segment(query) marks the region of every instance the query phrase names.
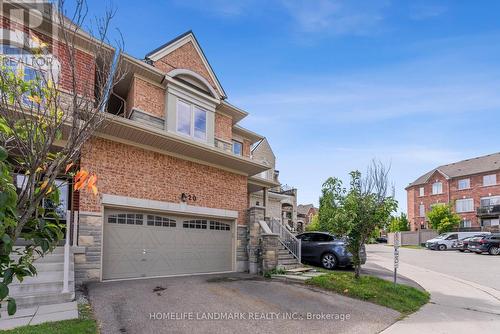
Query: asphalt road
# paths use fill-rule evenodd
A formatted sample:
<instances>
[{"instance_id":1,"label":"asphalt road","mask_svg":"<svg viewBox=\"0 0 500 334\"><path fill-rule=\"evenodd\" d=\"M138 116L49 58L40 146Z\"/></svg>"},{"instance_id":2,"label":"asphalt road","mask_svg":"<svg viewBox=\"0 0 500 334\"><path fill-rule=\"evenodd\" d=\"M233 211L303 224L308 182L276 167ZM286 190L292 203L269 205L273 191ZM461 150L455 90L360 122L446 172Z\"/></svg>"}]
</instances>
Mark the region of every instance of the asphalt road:
<instances>
[{"instance_id":1,"label":"asphalt road","mask_svg":"<svg viewBox=\"0 0 500 334\"><path fill-rule=\"evenodd\" d=\"M398 312L372 304L317 290L301 285L265 280L260 277L243 274L227 274L149 279L97 283L88 285L89 298L103 333L243 333L377 333L392 324L399 316ZM240 317L240 320L207 320L206 317L217 317L224 314L228 317ZM329 314L332 319L305 320L309 314L318 317L325 317Z\"/></svg>"},{"instance_id":2,"label":"asphalt road","mask_svg":"<svg viewBox=\"0 0 500 334\"><path fill-rule=\"evenodd\" d=\"M462 253L458 251L433 251L425 249L416 249L400 248L400 261L431 270L453 276L489 287L500 291L500 256L482 255L478 255L474 253ZM367 252L388 258L393 258L393 248L385 245L367 245Z\"/></svg>"}]
</instances>

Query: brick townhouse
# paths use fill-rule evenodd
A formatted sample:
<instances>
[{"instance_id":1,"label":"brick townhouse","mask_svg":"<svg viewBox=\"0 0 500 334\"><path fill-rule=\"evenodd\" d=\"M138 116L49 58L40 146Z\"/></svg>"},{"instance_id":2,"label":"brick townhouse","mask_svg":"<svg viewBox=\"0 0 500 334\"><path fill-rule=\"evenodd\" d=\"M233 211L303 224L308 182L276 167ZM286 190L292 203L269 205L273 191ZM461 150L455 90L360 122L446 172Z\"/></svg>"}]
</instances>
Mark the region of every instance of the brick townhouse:
<instances>
[{"instance_id":1,"label":"brick townhouse","mask_svg":"<svg viewBox=\"0 0 500 334\"><path fill-rule=\"evenodd\" d=\"M500 215L500 153L495 153L441 166L419 177L406 188L408 203L408 216L412 230L429 228L426 216L429 210L436 204L452 203L455 212L459 214L462 219L460 228L474 228L498 226Z\"/></svg>"},{"instance_id":2,"label":"brick townhouse","mask_svg":"<svg viewBox=\"0 0 500 334\"><path fill-rule=\"evenodd\" d=\"M258 192L263 195L261 206L267 216L268 189L280 186L276 179L262 177L271 166L251 157L251 146L265 138L237 124L249 114L228 102L226 93L193 33L188 31L150 52L141 60L123 53L121 60L128 70L127 74L114 89L110 100L105 126L85 145L79 162L81 167L98 175L99 196L84 192L72 195L71 187L61 179L60 184L63 196L61 211L68 209L72 200L76 210L72 224L75 278L77 282L218 272L247 271L249 266L247 214L251 194ZM92 86L96 61L89 46L92 42L85 33L81 33L76 40L79 57L77 74L81 80ZM63 85L68 67L62 52L57 53L57 39L54 43L54 52L61 65L59 83ZM9 29L22 34L23 29L2 17L2 29ZM43 39L44 30L35 32Z\"/></svg>"}]
</instances>

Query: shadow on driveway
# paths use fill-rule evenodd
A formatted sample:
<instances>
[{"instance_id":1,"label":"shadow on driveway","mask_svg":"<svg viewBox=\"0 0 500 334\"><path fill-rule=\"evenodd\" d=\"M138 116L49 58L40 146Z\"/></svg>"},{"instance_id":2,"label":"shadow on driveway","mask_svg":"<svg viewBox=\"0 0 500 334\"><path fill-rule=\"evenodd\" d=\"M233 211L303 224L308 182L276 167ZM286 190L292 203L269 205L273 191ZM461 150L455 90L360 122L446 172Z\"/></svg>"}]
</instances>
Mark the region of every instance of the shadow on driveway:
<instances>
[{"instance_id":1,"label":"shadow on driveway","mask_svg":"<svg viewBox=\"0 0 500 334\"><path fill-rule=\"evenodd\" d=\"M268 280L253 275L236 274L221 274L94 283L88 285L89 298L93 306L95 314L101 325L101 333L273 333L297 333L301 332L330 333L377 333L394 322L399 316L398 312L380 306L317 290L305 286ZM312 315L322 319L306 319ZM332 319L325 319L328 315Z\"/></svg>"}]
</instances>

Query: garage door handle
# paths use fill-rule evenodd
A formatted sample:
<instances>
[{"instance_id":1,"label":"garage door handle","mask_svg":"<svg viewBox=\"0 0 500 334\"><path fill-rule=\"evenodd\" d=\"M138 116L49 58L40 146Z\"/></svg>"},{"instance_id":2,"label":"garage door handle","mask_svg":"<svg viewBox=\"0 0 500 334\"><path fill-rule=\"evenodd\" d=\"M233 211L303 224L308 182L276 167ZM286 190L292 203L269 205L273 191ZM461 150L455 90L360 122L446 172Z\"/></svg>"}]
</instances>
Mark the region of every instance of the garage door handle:
<instances>
[{"instance_id":1,"label":"garage door handle","mask_svg":"<svg viewBox=\"0 0 500 334\"><path fill-rule=\"evenodd\" d=\"M143 252L141 253L146 254L147 253L146 249L143 249Z\"/></svg>"}]
</instances>

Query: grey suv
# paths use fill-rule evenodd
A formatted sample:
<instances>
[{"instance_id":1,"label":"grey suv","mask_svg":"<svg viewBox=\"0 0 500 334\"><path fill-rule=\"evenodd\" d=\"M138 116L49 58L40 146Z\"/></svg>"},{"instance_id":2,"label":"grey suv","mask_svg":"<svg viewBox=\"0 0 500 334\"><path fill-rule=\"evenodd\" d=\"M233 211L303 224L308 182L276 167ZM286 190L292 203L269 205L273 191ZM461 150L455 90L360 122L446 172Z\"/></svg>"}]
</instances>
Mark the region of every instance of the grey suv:
<instances>
[{"instance_id":1,"label":"grey suv","mask_svg":"<svg viewBox=\"0 0 500 334\"><path fill-rule=\"evenodd\" d=\"M348 266L352 265L352 255L346 250L346 240L325 232L307 232L297 235L296 237L301 240L301 253L302 261L316 264L320 264L327 269L333 269L339 266ZM364 245L361 251L361 261L363 265L366 261L366 253Z\"/></svg>"}]
</instances>

